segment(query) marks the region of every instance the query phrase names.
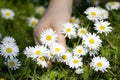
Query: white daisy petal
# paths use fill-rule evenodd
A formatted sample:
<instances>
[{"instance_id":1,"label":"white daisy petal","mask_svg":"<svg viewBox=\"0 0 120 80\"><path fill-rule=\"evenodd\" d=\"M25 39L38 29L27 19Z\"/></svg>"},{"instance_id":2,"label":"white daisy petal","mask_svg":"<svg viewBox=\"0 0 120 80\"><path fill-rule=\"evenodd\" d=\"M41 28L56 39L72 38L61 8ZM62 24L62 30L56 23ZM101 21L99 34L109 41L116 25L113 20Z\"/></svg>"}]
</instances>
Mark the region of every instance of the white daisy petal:
<instances>
[{"instance_id":1,"label":"white daisy petal","mask_svg":"<svg viewBox=\"0 0 120 80\"><path fill-rule=\"evenodd\" d=\"M67 51L68 52L66 52L62 54L60 54L62 55L58 57L58 61L61 62L65 62L65 63L72 57L72 53L71 53Z\"/></svg>"},{"instance_id":2,"label":"white daisy petal","mask_svg":"<svg viewBox=\"0 0 120 80\"><path fill-rule=\"evenodd\" d=\"M41 41L43 45L48 46L49 46L56 42L57 38L57 35L54 30L53 32L53 29L49 28L51 29L47 29L41 33L40 40Z\"/></svg>"},{"instance_id":3,"label":"white daisy petal","mask_svg":"<svg viewBox=\"0 0 120 80\"><path fill-rule=\"evenodd\" d=\"M41 45L36 45L33 49L32 47L32 51L33 55L32 53L31 56L33 59L33 60L40 56L47 56L48 51L47 48L42 45L40 46Z\"/></svg>"},{"instance_id":4,"label":"white daisy petal","mask_svg":"<svg viewBox=\"0 0 120 80\"><path fill-rule=\"evenodd\" d=\"M19 69L19 68L21 65L21 63L18 59L14 58L10 58L9 60L9 57L5 63L8 67L9 68L12 70L14 70Z\"/></svg>"},{"instance_id":5,"label":"white daisy petal","mask_svg":"<svg viewBox=\"0 0 120 80\"><path fill-rule=\"evenodd\" d=\"M72 17L71 18L70 22L74 24L79 24L80 22L79 18L75 18L74 16Z\"/></svg>"},{"instance_id":6,"label":"white daisy petal","mask_svg":"<svg viewBox=\"0 0 120 80\"><path fill-rule=\"evenodd\" d=\"M86 28L78 28L77 33L80 38L83 38L87 33L88 32Z\"/></svg>"},{"instance_id":7,"label":"white daisy petal","mask_svg":"<svg viewBox=\"0 0 120 80\"><path fill-rule=\"evenodd\" d=\"M0 47L0 54L4 56L5 58L9 58L7 57L11 58L16 57L18 55L19 49L17 45L13 44L1 44Z\"/></svg>"},{"instance_id":8,"label":"white daisy petal","mask_svg":"<svg viewBox=\"0 0 120 80\"><path fill-rule=\"evenodd\" d=\"M29 26L33 28L36 26L39 20L34 17L29 17L27 21Z\"/></svg>"},{"instance_id":9,"label":"white daisy petal","mask_svg":"<svg viewBox=\"0 0 120 80\"><path fill-rule=\"evenodd\" d=\"M105 5L108 10L116 10L120 8L120 2L114 1L110 2L106 2L108 3Z\"/></svg>"},{"instance_id":10,"label":"white daisy petal","mask_svg":"<svg viewBox=\"0 0 120 80\"><path fill-rule=\"evenodd\" d=\"M74 55L81 56L82 55L86 55L87 51L83 46L76 46L73 50Z\"/></svg>"},{"instance_id":11,"label":"white daisy petal","mask_svg":"<svg viewBox=\"0 0 120 80\"><path fill-rule=\"evenodd\" d=\"M39 6L35 8L36 15L37 14L38 14L42 15L45 11L46 10L44 6Z\"/></svg>"},{"instance_id":12,"label":"white daisy petal","mask_svg":"<svg viewBox=\"0 0 120 80\"><path fill-rule=\"evenodd\" d=\"M83 69L79 68L78 67L75 71L76 74L80 74L83 73Z\"/></svg>"},{"instance_id":13,"label":"white daisy petal","mask_svg":"<svg viewBox=\"0 0 120 80\"><path fill-rule=\"evenodd\" d=\"M39 56L37 59L37 64L42 66L42 68L47 67L48 67L48 65L46 61L44 56Z\"/></svg>"},{"instance_id":14,"label":"white daisy petal","mask_svg":"<svg viewBox=\"0 0 120 80\"><path fill-rule=\"evenodd\" d=\"M1 42L3 43L1 44L16 44L16 42L14 38L9 36L7 36L3 38Z\"/></svg>"},{"instance_id":15,"label":"white daisy petal","mask_svg":"<svg viewBox=\"0 0 120 80\"><path fill-rule=\"evenodd\" d=\"M91 61L90 66L96 71L101 70L99 71L106 72L107 71L107 67L108 69L110 65L108 60L106 58L102 57L95 57L92 59L92 63Z\"/></svg>"},{"instance_id":16,"label":"white daisy petal","mask_svg":"<svg viewBox=\"0 0 120 80\"><path fill-rule=\"evenodd\" d=\"M7 19L11 19L12 20L14 18L15 14L11 9L1 9L1 12L0 10L2 18Z\"/></svg>"},{"instance_id":17,"label":"white daisy petal","mask_svg":"<svg viewBox=\"0 0 120 80\"><path fill-rule=\"evenodd\" d=\"M88 16L87 17L88 19L94 21L94 20L98 20L99 19L100 11L98 7L89 7L89 9L88 7L84 13Z\"/></svg>"},{"instance_id":18,"label":"white daisy petal","mask_svg":"<svg viewBox=\"0 0 120 80\"><path fill-rule=\"evenodd\" d=\"M83 62L82 64L82 58L80 58L77 56L73 56L73 57L69 59L66 63L70 68L74 69L75 68L76 69L80 67L82 67Z\"/></svg>"},{"instance_id":19,"label":"white daisy petal","mask_svg":"<svg viewBox=\"0 0 120 80\"><path fill-rule=\"evenodd\" d=\"M97 29L98 33L105 33L107 35L110 31L111 33L112 27L108 26L111 24L107 21L97 21L97 23L96 21L94 25L97 27L94 27L96 31Z\"/></svg>"},{"instance_id":20,"label":"white daisy petal","mask_svg":"<svg viewBox=\"0 0 120 80\"><path fill-rule=\"evenodd\" d=\"M64 36L67 37L70 39L73 38L76 38L76 33L75 26L74 28L72 23L65 23L64 25L63 23L63 28L61 32L66 35Z\"/></svg>"},{"instance_id":21,"label":"white daisy petal","mask_svg":"<svg viewBox=\"0 0 120 80\"><path fill-rule=\"evenodd\" d=\"M102 42L99 36L94 33L93 34L89 33L87 34L85 34L87 35L83 37L83 42L82 43L84 46L89 48L90 49L98 49L103 45L101 44Z\"/></svg>"},{"instance_id":22,"label":"white daisy petal","mask_svg":"<svg viewBox=\"0 0 120 80\"><path fill-rule=\"evenodd\" d=\"M58 56L62 56L60 55L66 52L66 51L65 47L62 45L58 43L54 43L50 48L51 52L55 55Z\"/></svg>"}]
</instances>

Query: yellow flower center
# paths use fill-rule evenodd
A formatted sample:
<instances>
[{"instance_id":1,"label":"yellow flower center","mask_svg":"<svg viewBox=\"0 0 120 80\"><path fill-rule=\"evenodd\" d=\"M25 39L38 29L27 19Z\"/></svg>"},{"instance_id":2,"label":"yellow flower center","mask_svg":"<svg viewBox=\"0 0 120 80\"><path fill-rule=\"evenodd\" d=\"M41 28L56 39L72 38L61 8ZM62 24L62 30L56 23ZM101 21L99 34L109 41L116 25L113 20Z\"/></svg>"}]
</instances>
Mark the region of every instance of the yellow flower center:
<instances>
[{"instance_id":1,"label":"yellow flower center","mask_svg":"<svg viewBox=\"0 0 120 80\"><path fill-rule=\"evenodd\" d=\"M9 16L10 16L10 13L8 12L4 15Z\"/></svg>"},{"instance_id":2,"label":"yellow flower center","mask_svg":"<svg viewBox=\"0 0 120 80\"><path fill-rule=\"evenodd\" d=\"M44 9L40 8L38 10L39 13L43 12L43 10Z\"/></svg>"},{"instance_id":3,"label":"yellow flower center","mask_svg":"<svg viewBox=\"0 0 120 80\"><path fill-rule=\"evenodd\" d=\"M32 25L36 25L38 23L36 21L32 21Z\"/></svg>"},{"instance_id":4,"label":"yellow flower center","mask_svg":"<svg viewBox=\"0 0 120 80\"><path fill-rule=\"evenodd\" d=\"M77 51L78 53L82 53L83 50L82 49L78 49Z\"/></svg>"},{"instance_id":5,"label":"yellow flower center","mask_svg":"<svg viewBox=\"0 0 120 80\"><path fill-rule=\"evenodd\" d=\"M95 43L94 39L90 39L89 42L90 44L94 44Z\"/></svg>"},{"instance_id":6,"label":"yellow flower center","mask_svg":"<svg viewBox=\"0 0 120 80\"><path fill-rule=\"evenodd\" d=\"M96 12L91 12L92 17L93 16L96 16Z\"/></svg>"},{"instance_id":7,"label":"yellow flower center","mask_svg":"<svg viewBox=\"0 0 120 80\"><path fill-rule=\"evenodd\" d=\"M104 65L100 62L98 62L97 65L98 67L102 67Z\"/></svg>"},{"instance_id":8,"label":"yellow flower center","mask_svg":"<svg viewBox=\"0 0 120 80\"><path fill-rule=\"evenodd\" d=\"M113 6L115 5L115 2L110 2L110 5Z\"/></svg>"},{"instance_id":9,"label":"yellow flower center","mask_svg":"<svg viewBox=\"0 0 120 80\"><path fill-rule=\"evenodd\" d=\"M76 59L72 61L74 62L73 63L77 64L77 63L80 61Z\"/></svg>"},{"instance_id":10,"label":"yellow flower center","mask_svg":"<svg viewBox=\"0 0 120 80\"><path fill-rule=\"evenodd\" d=\"M15 62L14 61L10 61L12 62L9 62L10 66L15 66Z\"/></svg>"},{"instance_id":11,"label":"yellow flower center","mask_svg":"<svg viewBox=\"0 0 120 80\"><path fill-rule=\"evenodd\" d=\"M67 27L66 32L70 33L68 32L71 32L71 30L72 29L68 28Z\"/></svg>"},{"instance_id":12,"label":"yellow flower center","mask_svg":"<svg viewBox=\"0 0 120 80\"><path fill-rule=\"evenodd\" d=\"M82 34L85 34L87 32L84 30L80 30L81 35Z\"/></svg>"},{"instance_id":13,"label":"yellow flower center","mask_svg":"<svg viewBox=\"0 0 120 80\"><path fill-rule=\"evenodd\" d=\"M105 26L101 25L100 28L100 30L105 30Z\"/></svg>"},{"instance_id":14,"label":"yellow flower center","mask_svg":"<svg viewBox=\"0 0 120 80\"><path fill-rule=\"evenodd\" d=\"M6 80L4 78L0 78L0 80Z\"/></svg>"},{"instance_id":15,"label":"yellow flower center","mask_svg":"<svg viewBox=\"0 0 120 80\"><path fill-rule=\"evenodd\" d=\"M75 19L71 19L70 23L71 21L71 23L75 23L76 20Z\"/></svg>"},{"instance_id":16,"label":"yellow flower center","mask_svg":"<svg viewBox=\"0 0 120 80\"><path fill-rule=\"evenodd\" d=\"M55 50L56 52L60 52L60 48L56 48Z\"/></svg>"},{"instance_id":17,"label":"yellow flower center","mask_svg":"<svg viewBox=\"0 0 120 80\"><path fill-rule=\"evenodd\" d=\"M40 55L41 53L40 49L39 51L38 49L36 52L36 55Z\"/></svg>"},{"instance_id":18,"label":"yellow flower center","mask_svg":"<svg viewBox=\"0 0 120 80\"><path fill-rule=\"evenodd\" d=\"M68 58L66 57L68 56L64 55L62 57L64 60Z\"/></svg>"},{"instance_id":19,"label":"yellow flower center","mask_svg":"<svg viewBox=\"0 0 120 80\"><path fill-rule=\"evenodd\" d=\"M46 40L50 41L52 39L51 35L47 35L46 38Z\"/></svg>"},{"instance_id":20,"label":"yellow flower center","mask_svg":"<svg viewBox=\"0 0 120 80\"><path fill-rule=\"evenodd\" d=\"M12 48L6 48L6 52L11 53L12 52Z\"/></svg>"},{"instance_id":21,"label":"yellow flower center","mask_svg":"<svg viewBox=\"0 0 120 80\"><path fill-rule=\"evenodd\" d=\"M42 61L45 61L45 58L43 57L38 58Z\"/></svg>"}]
</instances>

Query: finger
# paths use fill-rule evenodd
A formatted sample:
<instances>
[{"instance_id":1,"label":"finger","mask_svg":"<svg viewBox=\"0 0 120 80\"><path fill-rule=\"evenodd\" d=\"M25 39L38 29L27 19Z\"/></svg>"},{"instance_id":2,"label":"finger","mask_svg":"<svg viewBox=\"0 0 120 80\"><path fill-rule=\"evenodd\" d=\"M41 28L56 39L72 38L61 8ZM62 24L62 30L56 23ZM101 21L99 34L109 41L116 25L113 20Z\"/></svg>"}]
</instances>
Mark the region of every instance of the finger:
<instances>
[{"instance_id":1,"label":"finger","mask_svg":"<svg viewBox=\"0 0 120 80\"><path fill-rule=\"evenodd\" d=\"M36 26L34 29L34 34L33 32L34 39L36 44L41 44L40 37L42 32L46 30L46 29L50 27L49 26L48 22L44 21L41 20Z\"/></svg>"},{"instance_id":2,"label":"finger","mask_svg":"<svg viewBox=\"0 0 120 80\"><path fill-rule=\"evenodd\" d=\"M55 24L53 27L53 28L56 32L58 36L57 38L57 42L61 44L66 48L66 42L65 37L61 32L61 31L63 27L63 22L61 23Z\"/></svg>"},{"instance_id":3,"label":"finger","mask_svg":"<svg viewBox=\"0 0 120 80\"><path fill-rule=\"evenodd\" d=\"M61 44L66 48L66 43L65 36L62 34L58 34L57 42Z\"/></svg>"},{"instance_id":4,"label":"finger","mask_svg":"<svg viewBox=\"0 0 120 80\"><path fill-rule=\"evenodd\" d=\"M34 35L34 40L36 45L39 45L40 43L36 37Z\"/></svg>"}]
</instances>

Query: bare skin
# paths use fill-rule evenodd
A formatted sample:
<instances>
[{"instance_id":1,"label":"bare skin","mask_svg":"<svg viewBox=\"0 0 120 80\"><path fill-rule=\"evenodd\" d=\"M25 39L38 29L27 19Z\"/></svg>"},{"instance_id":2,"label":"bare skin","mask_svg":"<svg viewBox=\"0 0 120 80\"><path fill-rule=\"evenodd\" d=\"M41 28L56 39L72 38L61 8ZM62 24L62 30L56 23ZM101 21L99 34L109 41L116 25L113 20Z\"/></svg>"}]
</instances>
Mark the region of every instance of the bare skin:
<instances>
[{"instance_id":1,"label":"bare skin","mask_svg":"<svg viewBox=\"0 0 120 80\"><path fill-rule=\"evenodd\" d=\"M56 31L58 36L57 41L57 42L61 44L65 47L66 47L66 43L65 38L63 34L61 34L61 30L63 26L63 24L69 22L70 20L72 10L72 6L73 0L50 0L50 2L48 8L46 12L40 20L36 27L34 29L34 39L36 44L40 44L39 38L41 33L42 32L46 29L51 28Z\"/></svg>"}]
</instances>

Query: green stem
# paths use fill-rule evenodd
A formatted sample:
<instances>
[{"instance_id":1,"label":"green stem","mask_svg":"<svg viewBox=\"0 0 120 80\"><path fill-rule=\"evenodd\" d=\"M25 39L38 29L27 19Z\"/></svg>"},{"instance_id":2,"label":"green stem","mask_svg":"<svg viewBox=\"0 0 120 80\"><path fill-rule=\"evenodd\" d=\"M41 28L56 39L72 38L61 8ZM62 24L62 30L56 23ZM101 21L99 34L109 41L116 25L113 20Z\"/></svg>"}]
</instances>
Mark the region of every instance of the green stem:
<instances>
[{"instance_id":1,"label":"green stem","mask_svg":"<svg viewBox=\"0 0 120 80\"><path fill-rule=\"evenodd\" d=\"M34 79L35 80L36 80L36 73L37 65L35 65L34 70L34 75L33 73Z\"/></svg>"},{"instance_id":2,"label":"green stem","mask_svg":"<svg viewBox=\"0 0 120 80\"><path fill-rule=\"evenodd\" d=\"M63 67L62 67L60 63L58 63L63 72L66 73L66 72Z\"/></svg>"},{"instance_id":3,"label":"green stem","mask_svg":"<svg viewBox=\"0 0 120 80\"><path fill-rule=\"evenodd\" d=\"M77 44L78 46L81 40L81 38L79 38L77 42Z\"/></svg>"},{"instance_id":4,"label":"green stem","mask_svg":"<svg viewBox=\"0 0 120 80\"><path fill-rule=\"evenodd\" d=\"M110 41L106 38L106 40L109 44L112 49L116 49L115 48Z\"/></svg>"},{"instance_id":5,"label":"green stem","mask_svg":"<svg viewBox=\"0 0 120 80\"><path fill-rule=\"evenodd\" d=\"M12 80L15 80L12 74L10 69L8 67L8 70Z\"/></svg>"}]
</instances>

